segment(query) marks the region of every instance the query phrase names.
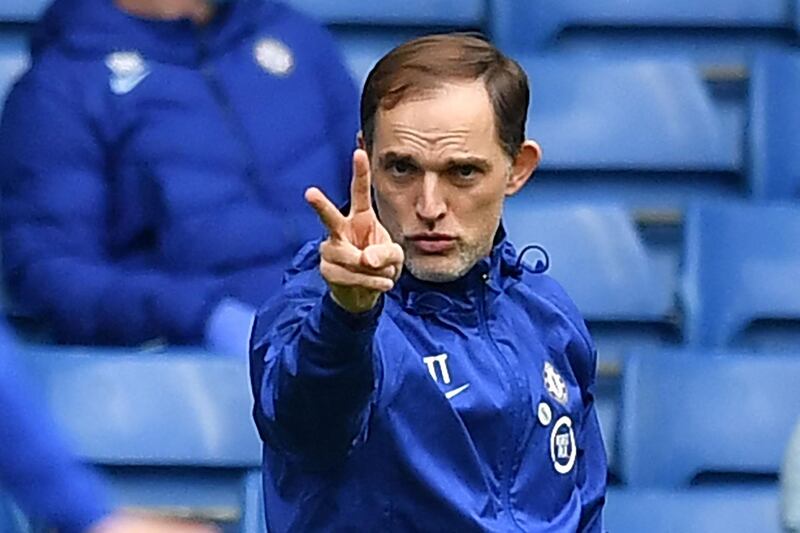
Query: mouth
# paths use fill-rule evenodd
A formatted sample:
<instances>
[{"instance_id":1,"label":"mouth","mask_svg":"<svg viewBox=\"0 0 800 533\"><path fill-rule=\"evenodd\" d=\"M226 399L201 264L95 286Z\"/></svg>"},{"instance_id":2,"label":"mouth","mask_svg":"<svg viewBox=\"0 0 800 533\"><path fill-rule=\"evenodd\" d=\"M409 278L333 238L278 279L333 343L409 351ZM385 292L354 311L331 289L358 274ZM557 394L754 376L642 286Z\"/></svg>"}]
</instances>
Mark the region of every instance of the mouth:
<instances>
[{"instance_id":1,"label":"mouth","mask_svg":"<svg viewBox=\"0 0 800 533\"><path fill-rule=\"evenodd\" d=\"M443 254L448 252L455 247L456 241L456 237L447 234L439 233L421 233L410 235L407 239L414 247L418 251L424 254Z\"/></svg>"}]
</instances>

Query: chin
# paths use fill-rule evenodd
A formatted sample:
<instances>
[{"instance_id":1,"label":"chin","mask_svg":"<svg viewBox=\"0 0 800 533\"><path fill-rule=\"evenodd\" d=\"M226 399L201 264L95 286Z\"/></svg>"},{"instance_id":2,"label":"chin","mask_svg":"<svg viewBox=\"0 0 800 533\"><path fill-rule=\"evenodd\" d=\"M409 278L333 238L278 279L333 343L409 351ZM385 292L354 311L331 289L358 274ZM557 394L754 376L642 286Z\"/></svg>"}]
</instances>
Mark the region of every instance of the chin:
<instances>
[{"instance_id":1,"label":"chin","mask_svg":"<svg viewBox=\"0 0 800 533\"><path fill-rule=\"evenodd\" d=\"M442 264L442 261L412 260L406 262L405 266L412 275L418 279L425 281L439 283L444 283L454 281L465 275L472 266Z\"/></svg>"}]
</instances>

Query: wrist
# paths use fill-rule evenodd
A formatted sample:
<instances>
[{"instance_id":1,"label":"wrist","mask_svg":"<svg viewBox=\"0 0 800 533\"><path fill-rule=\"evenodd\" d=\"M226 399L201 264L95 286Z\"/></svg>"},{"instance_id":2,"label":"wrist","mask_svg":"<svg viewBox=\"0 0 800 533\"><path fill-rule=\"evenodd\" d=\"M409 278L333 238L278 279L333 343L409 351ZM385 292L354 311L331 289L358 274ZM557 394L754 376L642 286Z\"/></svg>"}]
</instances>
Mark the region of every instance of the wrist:
<instances>
[{"instance_id":1,"label":"wrist","mask_svg":"<svg viewBox=\"0 0 800 533\"><path fill-rule=\"evenodd\" d=\"M335 286L331 286L330 291L331 299L341 308L353 314L358 314L365 313L373 309L377 305L382 293L378 291L372 291L364 289L340 288Z\"/></svg>"}]
</instances>

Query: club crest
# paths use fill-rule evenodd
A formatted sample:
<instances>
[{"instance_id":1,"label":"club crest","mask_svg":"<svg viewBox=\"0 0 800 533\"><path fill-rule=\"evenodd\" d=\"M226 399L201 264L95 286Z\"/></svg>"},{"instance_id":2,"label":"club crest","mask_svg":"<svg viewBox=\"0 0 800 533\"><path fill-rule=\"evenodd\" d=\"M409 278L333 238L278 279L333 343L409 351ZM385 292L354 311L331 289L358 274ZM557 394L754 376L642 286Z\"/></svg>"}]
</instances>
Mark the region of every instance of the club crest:
<instances>
[{"instance_id":1,"label":"club crest","mask_svg":"<svg viewBox=\"0 0 800 533\"><path fill-rule=\"evenodd\" d=\"M550 362L545 362L543 374L544 386L548 393L559 403L563 405L566 405L569 399L569 394L567 385L563 378L553 366Z\"/></svg>"},{"instance_id":2,"label":"club crest","mask_svg":"<svg viewBox=\"0 0 800 533\"><path fill-rule=\"evenodd\" d=\"M294 55L287 45L280 41L274 38L263 38L256 43L254 49L254 57L257 63L266 71L273 75L281 77L289 75L294 67Z\"/></svg>"}]
</instances>

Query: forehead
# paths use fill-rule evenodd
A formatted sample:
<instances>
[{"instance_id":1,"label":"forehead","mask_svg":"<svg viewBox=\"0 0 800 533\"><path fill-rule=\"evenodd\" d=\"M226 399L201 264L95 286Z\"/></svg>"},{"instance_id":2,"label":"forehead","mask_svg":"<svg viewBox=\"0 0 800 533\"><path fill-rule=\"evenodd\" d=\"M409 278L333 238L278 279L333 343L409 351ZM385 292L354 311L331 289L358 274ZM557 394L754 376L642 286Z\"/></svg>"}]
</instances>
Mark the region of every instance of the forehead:
<instances>
[{"instance_id":1,"label":"forehead","mask_svg":"<svg viewBox=\"0 0 800 533\"><path fill-rule=\"evenodd\" d=\"M454 82L444 84L436 89L403 100L391 109L379 109L375 124L374 149L379 154L391 151L409 152L413 155L439 155L452 152L480 153L490 157L501 147L497 141L493 109L483 81L478 80L473 82Z\"/></svg>"}]
</instances>

